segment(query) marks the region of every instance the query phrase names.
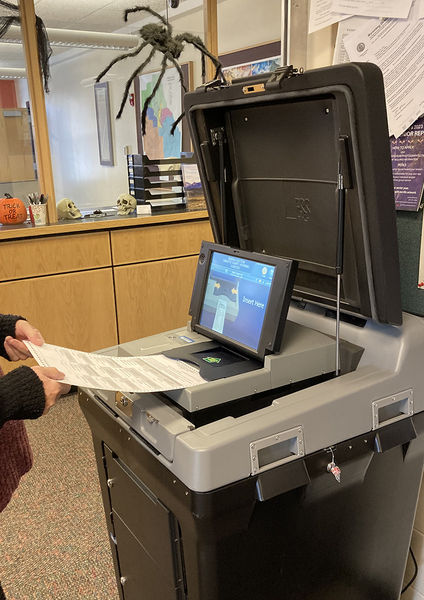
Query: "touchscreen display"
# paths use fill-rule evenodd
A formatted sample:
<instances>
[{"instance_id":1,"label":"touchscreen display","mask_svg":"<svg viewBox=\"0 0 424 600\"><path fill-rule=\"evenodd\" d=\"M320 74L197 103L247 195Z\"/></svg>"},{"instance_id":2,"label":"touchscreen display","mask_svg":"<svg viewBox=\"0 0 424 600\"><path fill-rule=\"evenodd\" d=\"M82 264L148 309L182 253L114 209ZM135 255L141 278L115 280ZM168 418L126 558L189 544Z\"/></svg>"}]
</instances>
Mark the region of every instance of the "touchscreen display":
<instances>
[{"instance_id":1,"label":"touchscreen display","mask_svg":"<svg viewBox=\"0 0 424 600\"><path fill-rule=\"evenodd\" d=\"M260 340L263 326L276 266L247 259L239 256L229 255L214 251L212 255L200 315L199 324L204 327L257 351Z\"/></svg>"}]
</instances>

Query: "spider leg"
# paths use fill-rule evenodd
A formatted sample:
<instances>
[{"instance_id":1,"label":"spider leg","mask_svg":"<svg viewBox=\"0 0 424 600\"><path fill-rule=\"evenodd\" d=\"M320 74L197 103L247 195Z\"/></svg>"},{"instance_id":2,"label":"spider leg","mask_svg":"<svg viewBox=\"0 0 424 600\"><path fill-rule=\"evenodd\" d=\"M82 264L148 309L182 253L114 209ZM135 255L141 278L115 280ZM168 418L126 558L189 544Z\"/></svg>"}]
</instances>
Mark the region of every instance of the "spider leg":
<instances>
[{"instance_id":1,"label":"spider leg","mask_svg":"<svg viewBox=\"0 0 424 600\"><path fill-rule=\"evenodd\" d=\"M161 64L161 69L160 74L150 96L146 100L144 103L141 116L142 135L145 135L145 126L147 111L149 106L159 87L166 70L167 59L165 55Z\"/></svg>"},{"instance_id":2,"label":"spider leg","mask_svg":"<svg viewBox=\"0 0 424 600\"><path fill-rule=\"evenodd\" d=\"M166 57L172 62L177 70L179 75L180 83L185 92L187 92L187 89L184 80L184 75L180 65L179 64L177 60L173 57L171 56Z\"/></svg>"},{"instance_id":3,"label":"spider leg","mask_svg":"<svg viewBox=\"0 0 424 600\"><path fill-rule=\"evenodd\" d=\"M174 135L175 131L176 128L185 115L185 111L183 111L180 115L174 122L170 131L171 135Z\"/></svg>"},{"instance_id":4,"label":"spider leg","mask_svg":"<svg viewBox=\"0 0 424 600\"><path fill-rule=\"evenodd\" d=\"M184 33L177 36L176 37L179 41L183 41L192 45L201 52L202 56L202 78L204 75L203 70L203 66L204 56L206 56L211 60L214 65L216 69L215 74L215 79L220 76L224 82L226 82L225 77L222 71L222 66L220 62L214 55L209 52L201 39L197 36L191 35L193 34Z\"/></svg>"},{"instance_id":5,"label":"spider leg","mask_svg":"<svg viewBox=\"0 0 424 600\"><path fill-rule=\"evenodd\" d=\"M4 36L9 29L14 23L19 24L21 20L17 17L13 16L9 16L7 17L0 17L0 38Z\"/></svg>"},{"instance_id":6,"label":"spider leg","mask_svg":"<svg viewBox=\"0 0 424 600\"><path fill-rule=\"evenodd\" d=\"M172 34L172 26L164 18L164 17L149 7L147 6L136 6L131 9L126 9L124 12L124 21L127 22L129 14L141 11L147 12L161 21L168 30L170 35Z\"/></svg>"},{"instance_id":7,"label":"spider leg","mask_svg":"<svg viewBox=\"0 0 424 600\"><path fill-rule=\"evenodd\" d=\"M144 49L148 42L143 42L135 48L135 50L128 52L124 54L120 55L111 61L107 67L97 76L96 81L98 83L111 68L116 63L129 57L133 57L137 55Z\"/></svg>"},{"instance_id":8,"label":"spider leg","mask_svg":"<svg viewBox=\"0 0 424 600\"><path fill-rule=\"evenodd\" d=\"M121 117L128 95L129 89L133 81L138 74L143 71L145 67L152 59L156 51L153 47L147 58L132 74L128 80L126 84L123 96L121 103L120 108L116 117L117 119Z\"/></svg>"},{"instance_id":9,"label":"spider leg","mask_svg":"<svg viewBox=\"0 0 424 600\"><path fill-rule=\"evenodd\" d=\"M13 10L18 14L19 14L19 10L18 6L4 0L0 0L0 6Z\"/></svg>"}]
</instances>

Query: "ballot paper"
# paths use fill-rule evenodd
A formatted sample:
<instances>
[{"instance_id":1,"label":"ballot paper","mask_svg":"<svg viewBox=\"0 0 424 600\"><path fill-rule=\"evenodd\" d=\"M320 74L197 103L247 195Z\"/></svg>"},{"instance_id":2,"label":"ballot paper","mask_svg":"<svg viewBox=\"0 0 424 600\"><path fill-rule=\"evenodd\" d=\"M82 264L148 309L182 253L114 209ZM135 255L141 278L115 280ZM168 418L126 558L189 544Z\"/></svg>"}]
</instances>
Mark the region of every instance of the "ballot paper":
<instances>
[{"instance_id":1,"label":"ballot paper","mask_svg":"<svg viewBox=\"0 0 424 600\"><path fill-rule=\"evenodd\" d=\"M139 393L163 391L195 386L207 382L199 374L198 369L194 366L179 360L172 359L160 354L135 357L113 357L95 353L88 353L44 343L41 347L25 341L26 345L34 358L40 366L55 367L66 375L61 381L68 384L86 388Z\"/></svg>"},{"instance_id":2,"label":"ballot paper","mask_svg":"<svg viewBox=\"0 0 424 600\"><path fill-rule=\"evenodd\" d=\"M344 38L344 44L351 61L362 61L373 62L381 68L384 78L389 129L389 134L398 137L424 112L424 20L417 18L421 3L415 0L412 6L409 19L383 19L376 25L374 20L362 28Z\"/></svg>"}]
</instances>

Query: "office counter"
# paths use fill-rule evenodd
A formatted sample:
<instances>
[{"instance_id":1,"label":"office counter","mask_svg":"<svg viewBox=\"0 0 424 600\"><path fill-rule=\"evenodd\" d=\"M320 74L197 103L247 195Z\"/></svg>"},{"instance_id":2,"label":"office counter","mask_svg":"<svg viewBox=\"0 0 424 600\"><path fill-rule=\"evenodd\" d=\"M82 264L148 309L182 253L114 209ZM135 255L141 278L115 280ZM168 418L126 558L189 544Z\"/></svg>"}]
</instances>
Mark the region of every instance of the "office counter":
<instances>
[{"instance_id":1,"label":"office counter","mask_svg":"<svg viewBox=\"0 0 424 600\"><path fill-rule=\"evenodd\" d=\"M91 351L180 326L186 323L198 252L202 239L213 240L206 210L180 213L131 217L107 218L60 222L52 225L34 227L30 225L0 227L1 260L0 265L0 309L2 313L21 314L39 328L47 342L86 351ZM1 366L6 371L17 365L1 360Z\"/></svg>"}]
</instances>

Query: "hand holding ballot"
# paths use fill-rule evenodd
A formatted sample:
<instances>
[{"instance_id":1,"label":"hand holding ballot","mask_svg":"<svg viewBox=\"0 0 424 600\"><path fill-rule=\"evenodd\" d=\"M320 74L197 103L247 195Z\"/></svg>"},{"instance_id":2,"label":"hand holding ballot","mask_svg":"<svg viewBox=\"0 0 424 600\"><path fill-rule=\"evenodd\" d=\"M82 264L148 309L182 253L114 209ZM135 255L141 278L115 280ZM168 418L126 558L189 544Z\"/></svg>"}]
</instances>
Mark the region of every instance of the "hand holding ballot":
<instances>
[{"instance_id":1,"label":"hand holding ballot","mask_svg":"<svg viewBox=\"0 0 424 600\"><path fill-rule=\"evenodd\" d=\"M52 345L44 343L42 347L29 342L25 342L31 353L40 365L47 367L55 367L64 373L63 383L87 388L127 392L147 392L162 391L195 386L206 382L200 375L196 367L182 361L172 359L160 354L134 357L124 357L106 356L101 354L84 352Z\"/></svg>"},{"instance_id":2,"label":"hand holding ballot","mask_svg":"<svg viewBox=\"0 0 424 600\"><path fill-rule=\"evenodd\" d=\"M56 402L60 396L70 392L70 385L59 381L64 378L64 373L53 367L42 367L36 366L31 368L41 381L43 385L45 397L45 404L43 414L46 414Z\"/></svg>"},{"instance_id":3,"label":"hand holding ballot","mask_svg":"<svg viewBox=\"0 0 424 600\"><path fill-rule=\"evenodd\" d=\"M4 347L10 361L24 360L32 356L26 345L22 341L26 340L40 347L44 342L43 337L39 331L23 318L16 321L15 328L15 336L13 337L10 335L6 336L4 343Z\"/></svg>"}]
</instances>

